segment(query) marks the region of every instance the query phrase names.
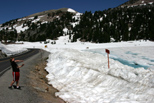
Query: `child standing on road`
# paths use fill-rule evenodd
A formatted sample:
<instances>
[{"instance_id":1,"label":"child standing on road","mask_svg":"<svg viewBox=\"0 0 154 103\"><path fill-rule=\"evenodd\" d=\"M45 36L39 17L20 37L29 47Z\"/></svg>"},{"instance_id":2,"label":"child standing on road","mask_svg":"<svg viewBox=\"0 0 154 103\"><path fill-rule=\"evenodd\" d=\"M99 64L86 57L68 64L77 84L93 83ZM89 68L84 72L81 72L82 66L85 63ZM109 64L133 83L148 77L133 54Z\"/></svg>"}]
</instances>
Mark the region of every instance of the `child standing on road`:
<instances>
[{"instance_id":1,"label":"child standing on road","mask_svg":"<svg viewBox=\"0 0 154 103\"><path fill-rule=\"evenodd\" d=\"M20 73L20 69L18 68L20 68L25 65L23 64L20 66L18 66L16 62L23 62L23 60L15 60L14 58L10 58L11 66L12 66L12 70L13 80L10 85L9 88L12 88L13 85L16 81L16 89L20 89L19 82Z\"/></svg>"}]
</instances>

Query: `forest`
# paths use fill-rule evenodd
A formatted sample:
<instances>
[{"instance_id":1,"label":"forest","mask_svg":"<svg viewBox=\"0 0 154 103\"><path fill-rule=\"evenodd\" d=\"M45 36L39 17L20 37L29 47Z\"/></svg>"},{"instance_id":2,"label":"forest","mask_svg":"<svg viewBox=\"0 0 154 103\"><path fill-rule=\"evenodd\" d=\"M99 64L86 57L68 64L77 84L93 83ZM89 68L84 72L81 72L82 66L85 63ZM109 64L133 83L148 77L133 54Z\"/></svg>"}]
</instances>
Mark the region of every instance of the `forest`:
<instances>
[{"instance_id":1,"label":"forest","mask_svg":"<svg viewBox=\"0 0 154 103\"><path fill-rule=\"evenodd\" d=\"M81 15L79 19L76 19L72 17L76 14L73 14L69 12L62 13L61 11L58 11L58 13L54 15L48 14L48 16L55 16L60 15L60 19L56 18L51 22L46 23L42 23L38 21L37 23L34 23L30 21L26 21L23 23L23 27L28 26L29 28L25 31L18 34L16 30L14 29L10 30L6 29L1 30L0 33L0 40L8 40L17 41L15 40L24 41L32 41L30 42L39 41L45 41L46 39L50 39L55 40L60 36L64 36L63 29L65 28L69 29L66 35L69 35L71 42L76 42L78 38L80 41L87 42L101 43L112 42L126 41L133 40L141 40L139 39L149 40L153 41L154 39L154 18L154 5L148 5L144 6L128 7L119 7L111 9L100 11L95 11L93 14L91 11L87 11ZM17 18L16 20L12 20L1 25L3 27L10 25L14 25L17 21ZM73 22L78 22L77 26L72 27L74 26L70 23L75 23ZM37 20L37 17L33 18Z\"/></svg>"}]
</instances>

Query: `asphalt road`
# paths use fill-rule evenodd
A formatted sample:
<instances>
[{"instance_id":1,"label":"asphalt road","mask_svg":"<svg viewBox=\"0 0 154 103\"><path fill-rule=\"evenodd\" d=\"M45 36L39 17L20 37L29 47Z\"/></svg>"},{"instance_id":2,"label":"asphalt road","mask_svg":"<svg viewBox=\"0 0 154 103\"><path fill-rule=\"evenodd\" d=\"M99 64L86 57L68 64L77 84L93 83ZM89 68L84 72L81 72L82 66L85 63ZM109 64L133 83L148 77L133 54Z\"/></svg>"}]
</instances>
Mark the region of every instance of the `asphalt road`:
<instances>
[{"instance_id":1,"label":"asphalt road","mask_svg":"<svg viewBox=\"0 0 154 103\"><path fill-rule=\"evenodd\" d=\"M24 66L20 68L20 77L19 84L21 87L21 89L20 90L16 89L9 89L8 87L10 84L13 78L12 75L12 70L10 69L5 71L5 73L2 73L4 74L0 76L0 103L53 103L50 101L45 100L36 93L35 94L34 89L35 88L31 87L30 82L32 82L29 77L30 71L34 69L35 69L35 65L43 59L47 58L49 54L49 53L46 52L42 50L30 50L30 51L26 53L22 56L21 55L15 56L15 59L24 59L24 62L18 64L21 65L22 63L26 64ZM0 68L2 68L1 64L4 64L5 62L5 66L2 67L4 68L8 68L10 66L9 59L8 57L7 59L5 59L1 60ZM1 69L1 71L4 71L4 69Z\"/></svg>"},{"instance_id":2,"label":"asphalt road","mask_svg":"<svg viewBox=\"0 0 154 103\"><path fill-rule=\"evenodd\" d=\"M29 49L28 51L22 54L11 56L13 57L17 60L25 60L30 57L36 54L41 50L38 49ZM7 58L1 59L0 60L0 76L5 73L9 68L10 70L10 61L9 63L10 57Z\"/></svg>"}]
</instances>

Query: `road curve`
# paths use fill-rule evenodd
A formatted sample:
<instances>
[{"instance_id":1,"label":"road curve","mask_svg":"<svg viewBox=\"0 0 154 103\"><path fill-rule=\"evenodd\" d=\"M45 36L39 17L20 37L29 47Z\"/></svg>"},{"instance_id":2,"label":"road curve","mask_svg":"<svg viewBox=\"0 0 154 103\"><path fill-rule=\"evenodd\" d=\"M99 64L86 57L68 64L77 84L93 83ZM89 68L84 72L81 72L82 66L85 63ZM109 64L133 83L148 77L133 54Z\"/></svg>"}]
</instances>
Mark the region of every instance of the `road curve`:
<instances>
[{"instance_id":1,"label":"road curve","mask_svg":"<svg viewBox=\"0 0 154 103\"><path fill-rule=\"evenodd\" d=\"M28 49L28 51L24 53L17 55L11 56L14 57L15 59L24 60L25 60L30 57L38 53L39 53L40 49ZM6 58L0 59L0 76L5 73L9 68L10 70L10 61L9 63L10 57L8 57Z\"/></svg>"},{"instance_id":2,"label":"road curve","mask_svg":"<svg viewBox=\"0 0 154 103\"><path fill-rule=\"evenodd\" d=\"M45 52L47 51L39 50L32 50L29 52L22 55L24 56L15 56L16 59L26 59L23 63L25 64L24 66L20 68L20 77L19 84L21 87L21 89L20 90L16 89L9 89L8 86L9 86L11 82L13 77L12 76L12 70L10 69L5 72L1 77L0 75L0 102L3 103L53 103L52 101L44 100L44 98L40 97L36 92L35 94L33 87L31 87L30 82L34 82L29 78L30 71L33 71L35 69L35 65L42 61L43 60L48 57L49 53ZM6 64L9 60L9 58L5 59L4 58L1 62L7 61ZM28 56L33 55L30 57ZM20 66L21 64L21 63L19 64Z\"/></svg>"}]
</instances>

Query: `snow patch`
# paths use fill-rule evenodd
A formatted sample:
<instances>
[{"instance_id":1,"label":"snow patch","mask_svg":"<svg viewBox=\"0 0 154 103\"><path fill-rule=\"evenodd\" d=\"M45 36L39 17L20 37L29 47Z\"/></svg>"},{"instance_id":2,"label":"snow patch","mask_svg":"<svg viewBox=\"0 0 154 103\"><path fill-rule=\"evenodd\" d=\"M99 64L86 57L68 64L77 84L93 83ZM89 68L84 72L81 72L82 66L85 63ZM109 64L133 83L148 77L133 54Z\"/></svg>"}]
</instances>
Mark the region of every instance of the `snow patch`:
<instances>
[{"instance_id":1,"label":"snow patch","mask_svg":"<svg viewBox=\"0 0 154 103\"><path fill-rule=\"evenodd\" d=\"M67 11L69 12L76 13L76 11L70 8L69 7Z\"/></svg>"},{"instance_id":2,"label":"snow patch","mask_svg":"<svg viewBox=\"0 0 154 103\"><path fill-rule=\"evenodd\" d=\"M24 31L28 29L30 27L27 26L23 27L23 25L19 25L21 26L17 26L15 27L17 31L17 33L21 33L19 32Z\"/></svg>"}]
</instances>

